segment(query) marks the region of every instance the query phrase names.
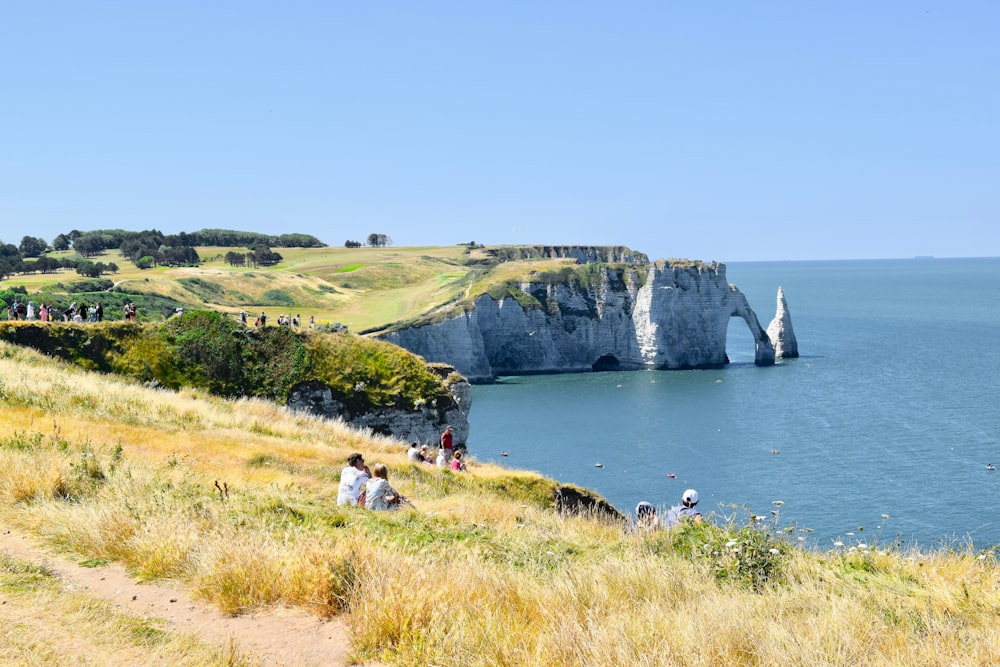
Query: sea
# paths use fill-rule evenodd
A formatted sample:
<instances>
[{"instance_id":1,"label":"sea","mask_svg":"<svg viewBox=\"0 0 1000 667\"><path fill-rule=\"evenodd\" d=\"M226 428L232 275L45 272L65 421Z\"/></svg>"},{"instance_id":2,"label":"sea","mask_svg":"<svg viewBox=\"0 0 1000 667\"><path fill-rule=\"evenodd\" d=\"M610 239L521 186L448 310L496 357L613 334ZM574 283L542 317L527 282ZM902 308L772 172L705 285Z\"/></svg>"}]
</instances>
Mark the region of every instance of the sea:
<instances>
[{"instance_id":1,"label":"sea","mask_svg":"<svg viewBox=\"0 0 1000 667\"><path fill-rule=\"evenodd\" d=\"M862 543L934 549L989 549L1000 541L1000 258L922 258L887 260L753 262L727 263L727 279L745 293L763 328L774 318L778 286L783 288L801 356L766 367L755 367L753 340L743 319L732 318L727 335L728 366L715 370L603 372L506 377L473 388L469 450L474 459L538 472L561 481L589 488L629 515L643 499L665 510L690 487L700 492L699 510L713 521L742 521L747 512L767 517L767 524L810 548L823 549Z\"/></svg>"}]
</instances>

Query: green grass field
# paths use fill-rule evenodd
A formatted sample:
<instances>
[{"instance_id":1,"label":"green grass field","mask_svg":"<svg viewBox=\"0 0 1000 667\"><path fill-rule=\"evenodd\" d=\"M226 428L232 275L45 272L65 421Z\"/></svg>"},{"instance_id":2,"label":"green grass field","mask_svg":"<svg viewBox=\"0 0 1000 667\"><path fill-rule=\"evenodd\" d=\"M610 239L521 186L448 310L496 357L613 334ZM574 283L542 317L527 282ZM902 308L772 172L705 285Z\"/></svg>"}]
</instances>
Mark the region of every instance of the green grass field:
<instances>
[{"instance_id":1,"label":"green grass field","mask_svg":"<svg viewBox=\"0 0 1000 667\"><path fill-rule=\"evenodd\" d=\"M193 309L209 308L236 316L242 309L248 312L251 322L263 311L273 323L279 315L300 316L303 327L314 317L317 324L341 323L356 332L378 329L400 322L413 321L489 291L490 287L537 272L573 264L573 260L524 260L499 263L490 260L482 249L469 250L465 245L448 246L387 248L279 248L283 260L275 266L256 268L232 267L223 260L228 251L244 252L245 248L201 247L197 249L203 261L196 267L138 269L116 250L91 258L95 261L118 264L119 272L102 277L112 282L120 298L153 299L144 310L147 319L166 317L178 306ZM68 269L51 274L16 275L0 282L0 290L22 287L35 302L106 301L99 291L75 296L72 285L84 279ZM108 317L121 318L117 308ZM58 258L72 253L53 253Z\"/></svg>"}]
</instances>

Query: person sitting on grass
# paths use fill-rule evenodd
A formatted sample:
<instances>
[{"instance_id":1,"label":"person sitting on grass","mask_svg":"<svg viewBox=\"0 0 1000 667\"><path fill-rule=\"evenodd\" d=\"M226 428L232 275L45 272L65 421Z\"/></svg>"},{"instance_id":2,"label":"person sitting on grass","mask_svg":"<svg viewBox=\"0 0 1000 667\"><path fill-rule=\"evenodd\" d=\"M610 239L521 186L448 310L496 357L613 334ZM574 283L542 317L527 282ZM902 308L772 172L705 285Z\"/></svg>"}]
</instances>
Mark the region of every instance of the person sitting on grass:
<instances>
[{"instance_id":1,"label":"person sitting on grass","mask_svg":"<svg viewBox=\"0 0 1000 667\"><path fill-rule=\"evenodd\" d=\"M366 483L366 498L365 505L370 510L382 511L387 510L396 510L405 498L389 485L387 477L387 467L381 463L376 463L373 468L373 477Z\"/></svg>"},{"instance_id":2,"label":"person sitting on grass","mask_svg":"<svg viewBox=\"0 0 1000 667\"><path fill-rule=\"evenodd\" d=\"M361 495L366 483L370 479L371 473L367 466L361 453L355 452L348 457L348 465L341 471L338 499L338 505L356 505L364 503Z\"/></svg>"},{"instance_id":3,"label":"person sitting on grass","mask_svg":"<svg viewBox=\"0 0 1000 667\"><path fill-rule=\"evenodd\" d=\"M418 463L423 462L421 449L419 447L417 442L412 442L407 452L407 457L409 462Z\"/></svg>"},{"instance_id":4,"label":"person sitting on grass","mask_svg":"<svg viewBox=\"0 0 1000 667\"><path fill-rule=\"evenodd\" d=\"M635 508L635 529L639 532L650 532L659 527L659 522L656 509L649 501L640 501Z\"/></svg>"},{"instance_id":5,"label":"person sitting on grass","mask_svg":"<svg viewBox=\"0 0 1000 667\"><path fill-rule=\"evenodd\" d=\"M462 451L455 451L453 459L450 466L452 471L464 471L468 468L465 463L462 459Z\"/></svg>"},{"instance_id":6,"label":"person sitting on grass","mask_svg":"<svg viewBox=\"0 0 1000 667\"><path fill-rule=\"evenodd\" d=\"M677 526L684 522L688 521L697 523L702 521L702 515L695 508L699 500L699 496L697 491L693 489L688 489L683 493L681 503L670 508L666 518L668 527L672 527Z\"/></svg>"}]
</instances>

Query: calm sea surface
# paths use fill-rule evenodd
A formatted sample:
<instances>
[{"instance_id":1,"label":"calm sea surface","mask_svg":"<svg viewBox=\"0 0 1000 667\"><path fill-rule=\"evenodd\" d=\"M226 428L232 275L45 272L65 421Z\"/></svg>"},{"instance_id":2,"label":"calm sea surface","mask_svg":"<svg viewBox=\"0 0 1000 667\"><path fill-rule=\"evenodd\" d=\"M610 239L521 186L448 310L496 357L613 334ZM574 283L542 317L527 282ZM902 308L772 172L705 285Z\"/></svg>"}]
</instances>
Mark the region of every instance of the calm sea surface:
<instances>
[{"instance_id":1,"label":"calm sea surface","mask_svg":"<svg viewBox=\"0 0 1000 667\"><path fill-rule=\"evenodd\" d=\"M754 367L752 339L742 319L732 318L726 345L732 363L722 370L621 372L501 378L496 384L474 387L470 452L477 459L529 470L593 489L627 513L642 499L663 506L675 504L686 487L700 491L702 512L732 512L722 505L745 505L765 515L781 500L781 524L808 530L807 543L826 549L838 538L846 542L902 539L928 547L973 543L977 548L1000 544L1000 471L987 471L987 462L1000 467L1000 258L726 264L728 280L743 289L764 328L774 316L777 287L783 286L802 357L767 368Z\"/></svg>"}]
</instances>

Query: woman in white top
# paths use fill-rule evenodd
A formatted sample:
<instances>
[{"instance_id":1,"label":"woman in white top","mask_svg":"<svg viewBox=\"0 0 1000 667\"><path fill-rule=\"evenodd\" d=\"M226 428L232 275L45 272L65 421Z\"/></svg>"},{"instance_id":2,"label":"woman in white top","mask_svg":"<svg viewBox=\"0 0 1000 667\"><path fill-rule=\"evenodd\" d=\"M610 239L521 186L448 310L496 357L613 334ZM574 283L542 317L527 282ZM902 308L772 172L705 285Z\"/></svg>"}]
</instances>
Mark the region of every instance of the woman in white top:
<instances>
[{"instance_id":1,"label":"woman in white top","mask_svg":"<svg viewBox=\"0 0 1000 667\"><path fill-rule=\"evenodd\" d=\"M350 455L348 459L348 466L343 469L341 473L337 505L359 505L359 498L362 491L371 474L364 462L363 455L357 452Z\"/></svg>"}]
</instances>

